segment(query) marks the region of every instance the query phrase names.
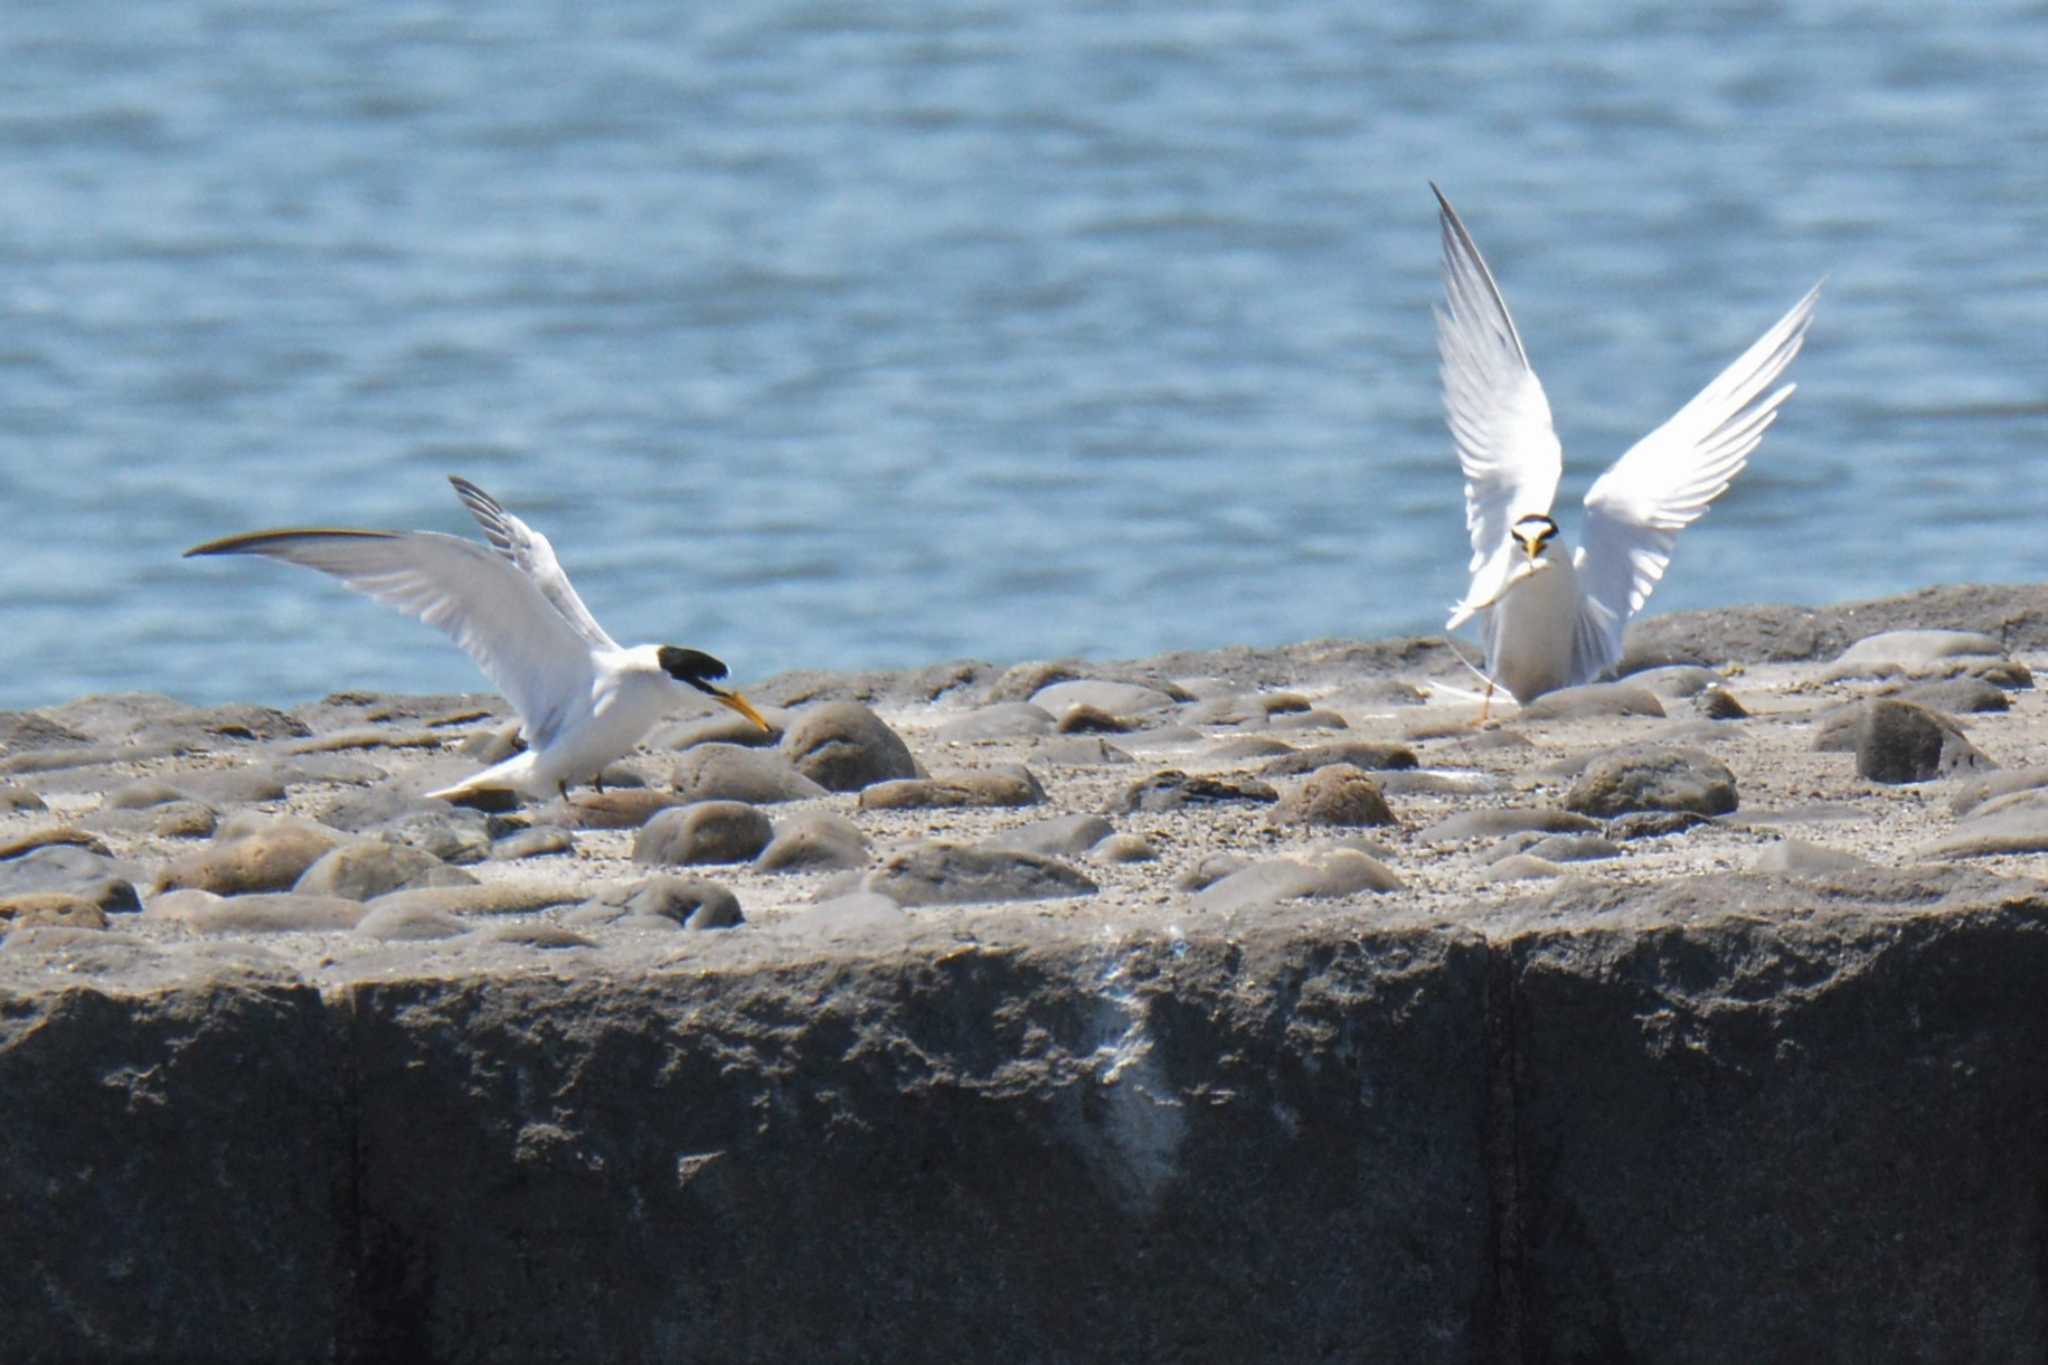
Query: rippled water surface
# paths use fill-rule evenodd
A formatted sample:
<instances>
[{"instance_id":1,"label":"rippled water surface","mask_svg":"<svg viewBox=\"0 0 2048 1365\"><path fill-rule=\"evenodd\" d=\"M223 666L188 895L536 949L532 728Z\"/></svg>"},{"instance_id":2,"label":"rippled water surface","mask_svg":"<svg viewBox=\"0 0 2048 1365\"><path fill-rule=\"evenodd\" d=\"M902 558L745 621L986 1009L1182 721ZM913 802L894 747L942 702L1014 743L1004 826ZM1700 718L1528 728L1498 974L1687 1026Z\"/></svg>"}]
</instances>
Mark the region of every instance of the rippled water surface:
<instances>
[{"instance_id":1,"label":"rippled water surface","mask_svg":"<svg viewBox=\"0 0 2048 1365\"><path fill-rule=\"evenodd\" d=\"M259 561L181 562L183 547L233 531L307 523L469 530L442 476L465 473L545 531L614 635L701 645L750 678L784 669L1091 654L1432 630L1463 586L1462 500L1438 405L1429 304L1437 285L1432 178L1454 198L1500 277L1559 418L1572 503L1609 459L1675 408L1824 273L1830 280L1792 402L1744 479L1682 543L1652 610L1764 600L1824 602L1942 581L2048 577L2048 14L2038 5L1714 7L1268 3L1237 9L1160 4L605 3L13 3L0 21L0 706L37 706L98 689L291 703L339 688L471 689L478 676L441 638L304 571Z\"/></svg>"}]
</instances>

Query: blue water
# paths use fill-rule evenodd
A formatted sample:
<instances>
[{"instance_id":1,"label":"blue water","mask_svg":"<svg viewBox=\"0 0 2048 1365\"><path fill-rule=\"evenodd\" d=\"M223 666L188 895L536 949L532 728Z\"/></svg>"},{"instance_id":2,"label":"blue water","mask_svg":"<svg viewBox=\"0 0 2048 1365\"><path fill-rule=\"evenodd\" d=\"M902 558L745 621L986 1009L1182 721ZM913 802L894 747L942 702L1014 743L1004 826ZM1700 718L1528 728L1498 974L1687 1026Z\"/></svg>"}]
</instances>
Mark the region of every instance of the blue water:
<instances>
[{"instance_id":1,"label":"blue water","mask_svg":"<svg viewBox=\"0 0 2048 1365\"><path fill-rule=\"evenodd\" d=\"M1791 402L1746 476L1682 544L1652 610L1755 601L1827 602L1943 581L2048 578L2048 11L2039 4L1734 6L1128 3L496 3L7 0L0 39L0 706L34 706L114 688L289 703L340 688L472 689L478 676L440 637L305 571L259 561L180 562L195 541L283 523L470 529L441 476L466 473L550 535L594 610L619 638L687 642L727 658L742 679L786 669L1081 655L1432 630L1463 587L1462 501L1439 410L1430 319L1438 257L1429 178L1444 185L1494 264L1552 400L1567 453L1567 506L1616 454L1695 391L1823 273L1831 278Z\"/></svg>"}]
</instances>

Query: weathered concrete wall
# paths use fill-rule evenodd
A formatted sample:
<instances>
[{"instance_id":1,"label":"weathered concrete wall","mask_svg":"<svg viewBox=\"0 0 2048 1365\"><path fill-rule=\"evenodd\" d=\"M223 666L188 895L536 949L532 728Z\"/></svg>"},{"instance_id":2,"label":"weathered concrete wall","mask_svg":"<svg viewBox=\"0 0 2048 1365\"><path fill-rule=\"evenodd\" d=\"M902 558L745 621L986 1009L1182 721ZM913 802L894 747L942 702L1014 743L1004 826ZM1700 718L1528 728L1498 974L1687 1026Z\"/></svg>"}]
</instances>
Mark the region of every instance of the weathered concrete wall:
<instances>
[{"instance_id":1,"label":"weathered concrete wall","mask_svg":"<svg viewBox=\"0 0 2048 1365\"><path fill-rule=\"evenodd\" d=\"M18 931L0 955L0 1248L11 1277L0 1314L0 1358L655 1359L1803 1360L2040 1359L2047 1353L2048 906L2030 886L1955 872L1868 874L1851 881L1725 878L1644 893L1573 885L1483 926L1406 925L1358 908L1176 932L1166 920L1080 926L1008 914L820 950L735 935L629 974L526 949L453 970L387 970L315 989L245 965L84 962L57 976L67 931Z\"/></svg>"}]
</instances>

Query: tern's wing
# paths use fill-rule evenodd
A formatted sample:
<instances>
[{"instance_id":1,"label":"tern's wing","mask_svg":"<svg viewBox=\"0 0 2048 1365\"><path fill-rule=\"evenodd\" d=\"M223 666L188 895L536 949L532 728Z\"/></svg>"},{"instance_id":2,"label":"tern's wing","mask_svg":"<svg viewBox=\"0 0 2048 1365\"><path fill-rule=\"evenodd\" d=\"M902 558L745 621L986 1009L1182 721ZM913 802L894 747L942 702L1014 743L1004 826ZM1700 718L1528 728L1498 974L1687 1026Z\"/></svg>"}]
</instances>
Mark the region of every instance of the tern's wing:
<instances>
[{"instance_id":1,"label":"tern's wing","mask_svg":"<svg viewBox=\"0 0 2048 1365\"><path fill-rule=\"evenodd\" d=\"M1509 529L1520 516L1549 513L1561 472L1561 452L1546 398L1490 271L1451 205L1433 184L1439 202L1445 305L1435 309L1444 405L1464 476L1468 526L1473 552L1469 568L1476 579L1510 544ZM1506 564L1487 578L1505 582Z\"/></svg>"},{"instance_id":2,"label":"tern's wing","mask_svg":"<svg viewBox=\"0 0 2048 1365\"><path fill-rule=\"evenodd\" d=\"M1801 348L1821 286L1817 284L1785 316L1668 421L1635 444L1595 482L1584 499L1588 512L1575 565L1587 598L1586 614L1605 636L1612 658L1619 659L1626 622L1643 605L1664 573L1678 532L1698 518L1742 469L1794 386L1771 389Z\"/></svg>"},{"instance_id":3,"label":"tern's wing","mask_svg":"<svg viewBox=\"0 0 2048 1365\"><path fill-rule=\"evenodd\" d=\"M614 650L620 647L596 621L573 588L545 536L526 525L476 485L458 476L449 476L452 486L484 531L492 547L530 578L539 592L591 647Z\"/></svg>"},{"instance_id":4,"label":"tern's wing","mask_svg":"<svg viewBox=\"0 0 2048 1365\"><path fill-rule=\"evenodd\" d=\"M185 555L257 554L309 567L335 576L349 586L449 634L520 712L531 745L547 745L577 699L588 697L595 669L590 648L519 569L476 542L438 533L326 529L288 529L232 537L195 547Z\"/></svg>"}]
</instances>

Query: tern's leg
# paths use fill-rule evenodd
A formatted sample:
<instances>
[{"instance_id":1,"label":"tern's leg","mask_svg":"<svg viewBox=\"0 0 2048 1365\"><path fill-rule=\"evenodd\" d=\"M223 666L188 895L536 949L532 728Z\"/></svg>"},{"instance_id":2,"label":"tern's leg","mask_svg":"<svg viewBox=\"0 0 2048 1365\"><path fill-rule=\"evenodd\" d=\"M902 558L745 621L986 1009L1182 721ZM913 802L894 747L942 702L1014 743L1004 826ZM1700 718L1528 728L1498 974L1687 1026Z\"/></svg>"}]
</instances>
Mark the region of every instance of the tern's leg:
<instances>
[{"instance_id":1,"label":"tern's leg","mask_svg":"<svg viewBox=\"0 0 2048 1365\"><path fill-rule=\"evenodd\" d=\"M1494 691L1494 683L1489 680L1482 702L1482 709L1477 719L1474 723L1475 727L1483 727L1487 722L1489 717L1490 701Z\"/></svg>"},{"instance_id":2,"label":"tern's leg","mask_svg":"<svg viewBox=\"0 0 2048 1365\"><path fill-rule=\"evenodd\" d=\"M558 781L558 793L565 804L569 802L569 795L567 785L565 781Z\"/></svg>"},{"instance_id":3,"label":"tern's leg","mask_svg":"<svg viewBox=\"0 0 2048 1365\"><path fill-rule=\"evenodd\" d=\"M602 795L605 790L603 786L601 773L593 778L593 786L596 794Z\"/></svg>"}]
</instances>

